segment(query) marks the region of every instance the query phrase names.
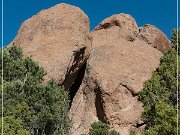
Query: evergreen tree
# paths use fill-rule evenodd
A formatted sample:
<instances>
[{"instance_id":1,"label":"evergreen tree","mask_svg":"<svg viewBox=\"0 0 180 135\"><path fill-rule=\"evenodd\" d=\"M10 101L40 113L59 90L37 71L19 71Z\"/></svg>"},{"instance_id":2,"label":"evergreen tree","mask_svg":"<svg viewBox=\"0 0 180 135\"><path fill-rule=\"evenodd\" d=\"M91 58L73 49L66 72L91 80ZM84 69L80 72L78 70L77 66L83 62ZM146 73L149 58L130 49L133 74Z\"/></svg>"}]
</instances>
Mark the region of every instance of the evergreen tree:
<instances>
[{"instance_id":1,"label":"evergreen tree","mask_svg":"<svg viewBox=\"0 0 180 135\"><path fill-rule=\"evenodd\" d=\"M144 109L145 109L142 115L143 118L147 125L146 128L145 132L142 134L149 135L176 135L177 133L177 80L179 77L179 71L177 74L177 57L180 55L177 55L176 50L178 44L175 39L176 39L176 34L173 33L176 31L173 31L172 43L174 44L175 48L173 48L166 53L161 60L159 68L153 73L152 77L149 81L145 82L143 90L139 93L139 98L144 104ZM180 61L178 64L180 65ZM178 82L179 84L179 79Z\"/></svg>"},{"instance_id":2,"label":"evergreen tree","mask_svg":"<svg viewBox=\"0 0 180 135\"><path fill-rule=\"evenodd\" d=\"M171 40L173 45L173 49L174 47L177 52L177 46L178 48L178 55L180 55L180 50L179 46L180 42L180 29L173 29L172 32L172 36ZM178 39L178 43L177 41ZM177 34L178 34L178 35L177 36Z\"/></svg>"},{"instance_id":3,"label":"evergreen tree","mask_svg":"<svg viewBox=\"0 0 180 135\"><path fill-rule=\"evenodd\" d=\"M64 135L69 134L70 125L70 121L68 117L69 102L68 98L68 94L63 88L58 86L54 80L50 80L47 84L42 83L45 72L42 67L41 67L35 62L31 58L27 57L23 58L22 52L20 48L15 46L11 46L13 47L3 49L3 93L4 99L3 97L4 103L4 124L3 122L4 130L4 134L11 135L16 135L14 134L23 135L31 135L29 134L38 135L56 135L54 134Z\"/></svg>"}]
</instances>

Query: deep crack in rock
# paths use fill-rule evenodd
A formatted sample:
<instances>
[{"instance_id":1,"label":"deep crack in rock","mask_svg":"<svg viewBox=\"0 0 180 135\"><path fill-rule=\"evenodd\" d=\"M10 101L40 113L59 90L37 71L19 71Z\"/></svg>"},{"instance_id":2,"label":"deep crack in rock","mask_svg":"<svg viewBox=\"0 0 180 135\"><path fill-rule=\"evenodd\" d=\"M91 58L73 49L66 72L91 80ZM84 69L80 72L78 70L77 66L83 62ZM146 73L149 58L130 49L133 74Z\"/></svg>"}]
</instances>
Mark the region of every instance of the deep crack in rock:
<instances>
[{"instance_id":1,"label":"deep crack in rock","mask_svg":"<svg viewBox=\"0 0 180 135\"><path fill-rule=\"evenodd\" d=\"M80 61L81 61L83 60L86 47L82 47L84 48L81 48L74 52L74 54L72 58L71 57L70 65L67 67L71 67L69 69L68 68L65 76L65 79L62 84L65 88L66 90L70 90L68 89L72 86L72 82L75 82L73 81L77 78L78 74L78 71L75 71L79 69L76 69L82 67L79 65Z\"/></svg>"},{"instance_id":2,"label":"deep crack in rock","mask_svg":"<svg viewBox=\"0 0 180 135\"><path fill-rule=\"evenodd\" d=\"M102 97L102 93L99 87L98 86L95 90L95 96L96 94L95 100L96 114L98 118L98 120L100 120L102 122L107 123L107 119L105 114L104 111L103 103L104 105Z\"/></svg>"},{"instance_id":3,"label":"deep crack in rock","mask_svg":"<svg viewBox=\"0 0 180 135\"><path fill-rule=\"evenodd\" d=\"M81 84L84 77L85 72L86 68L86 63L84 63L78 73L76 78L75 79L74 83L72 85L69 90L70 103L70 107L71 106L73 99L77 92Z\"/></svg>"}]
</instances>

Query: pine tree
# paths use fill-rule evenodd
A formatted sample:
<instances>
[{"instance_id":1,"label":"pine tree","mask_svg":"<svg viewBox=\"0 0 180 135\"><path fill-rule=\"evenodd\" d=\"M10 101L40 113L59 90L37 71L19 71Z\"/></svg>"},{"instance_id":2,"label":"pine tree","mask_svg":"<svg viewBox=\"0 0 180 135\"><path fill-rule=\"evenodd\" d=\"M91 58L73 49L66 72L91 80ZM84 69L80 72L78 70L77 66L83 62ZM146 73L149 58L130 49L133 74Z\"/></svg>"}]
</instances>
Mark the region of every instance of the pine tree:
<instances>
[{"instance_id":1,"label":"pine tree","mask_svg":"<svg viewBox=\"0 0 180 135\"><path fill-rule=\"evenodd\" d=\"M177 79L179 78L179 74L180 72L177 73L177 56L178 58L176 47L179 44L176 42L176 38L175 29L173 32L172 43L173 43L175 47L168 51L163 57L160 62L160 65L158 69L153 73L152 77L149 81L145 82L143 90L139 93L139 98L144 104L144 109L145 109L142 115L147 126L145 132L142 134L147 135L176 135L177 133ZM180 65L180 61L178 64ZM179 79L178 82L179 84Z\"/></svg>"},{"instance_id":2,"label":"pine tree","mask_svg":"<svg viewBox=\"0 0 180 135\"><path fill-rule=\"evenodd\" d=\"M69 102L68 96L68 92L61 87L59 87L57 83L52 79L47 83L42 83L45 72L42 67L41 67L29 57L23 58L22 51L19 47L13 46L12 47L3 49L3 82L4 104L4 124L3 122L4 130L4 134L11 135L16 135L14 134L23 135L31 135L29 134L38 135L50 135L57 134L64 135L69 134L70 125L70 121L68 116Z\"/></svg>"}]
</instances>

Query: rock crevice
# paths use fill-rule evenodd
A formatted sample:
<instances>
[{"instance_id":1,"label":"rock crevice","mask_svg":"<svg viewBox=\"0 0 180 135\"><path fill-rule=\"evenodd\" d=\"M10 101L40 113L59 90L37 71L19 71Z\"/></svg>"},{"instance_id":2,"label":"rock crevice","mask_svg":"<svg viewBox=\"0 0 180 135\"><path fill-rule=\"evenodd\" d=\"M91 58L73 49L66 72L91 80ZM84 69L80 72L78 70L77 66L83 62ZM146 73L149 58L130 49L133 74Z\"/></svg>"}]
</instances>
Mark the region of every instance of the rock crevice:
<instances>
[{"instance_id":1,"label":"rock crevice","mask_svg":"<svg viewBox=\"0 0 180 135\"><path fill-rule=\"evenodd\" d=\"M72 89L72 85L75 84L76 78L80 76L80 79L82 75L78 73L83 71L80 71L84 69L85 66L84 65L87 63L85 62L87 61L82 59L84 59L85 51L86 47L81 47L83 48L78 48L77 50L73 51L73 54L70 60L70 63L69 64L66 72L64 82L63 80L62 84L65 88L67 90L71 87ZM81 63L83 64L82 65L78 65L83 61L86 63ZM83 67L81 66L84 66L84 67Z\"/></svg>"},{"instance_id":2,"label":"rock crevice","mask_svg":"<svg viewBox=\"0 0 180 135\"><path fill-rule=\"evenodd\" d=\"M69 89L70 104L71 107L71 103L73 102L73 99L79 89L79 88L82 83L83 78L84 78L86 67L86 63L84 63L78 73L73 84L72 85Z\"/></svg>"},{"instance_id":3,"label":"rock crevice","mask_svg":"<svg viewBox=\"0 0 180 135\"><path fill-rule=\"evenodd\" d=\"M106 123L108 123L107 120L105 112L104 107L103 95L101 94L103 94L98 86L97 89L96 87L94 91L95 93L95 101L96 115L99 121Z\"/></svg>"},{"instance_id":4,"label":"rock crevice","mask_svg":"<svg viewBox=\"0 0 180 135\"><path fill-rule=\"evenodd\" d=\"M113 26L117 26L121 27L120 22L119 24L118 20L113 20L109 23L100 24L96 29L95 27L94 31L95 31L103 29L107 29L113 27Z\"/></svg>"},{"instance_id":5,"label":"rock crevice","mask_svg":"<svg viewBox=\"0 0 180 135\"><path fill-rule=\"evenodd\" d=\"M139 94L135 93L135 91L129 86L121 83L120 85L124 87L130 92L131 92L132 96L134 97L138 95Z\"/></svg>"}]
</instances>

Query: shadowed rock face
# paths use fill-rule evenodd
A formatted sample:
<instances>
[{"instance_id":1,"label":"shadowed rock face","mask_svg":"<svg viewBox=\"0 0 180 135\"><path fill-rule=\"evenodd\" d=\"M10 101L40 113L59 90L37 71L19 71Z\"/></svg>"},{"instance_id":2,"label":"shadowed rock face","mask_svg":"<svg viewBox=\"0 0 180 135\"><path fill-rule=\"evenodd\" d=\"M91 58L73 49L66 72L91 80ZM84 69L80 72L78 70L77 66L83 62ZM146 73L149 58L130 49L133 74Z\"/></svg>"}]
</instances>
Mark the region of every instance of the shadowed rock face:
<instances>
[{"instance_id":1,"label":"shadowed rock face","mask_svg":"<svg viewBox=\"0 0 180 135\"><path fill-rule=\"evenodd\" d=\"M146 25L139 28L132 16L125 14L116 14L104 20L90 33L89 26L89 22L88 18L82 10L77 7L62 3L46 10L44 10L23 23L16 37L10 45L18 45L22 47L24 55L32 57L36 61L47 71L47 75L45 77L45 81L53 78L65 87L70 93L71 103L70 116L73 125L71 131L73 135L78 135L88 132L91 124L95 121L101 121L109 124L111 128L119 132L123 135L129 135L130 131L133 130L139 135L144 126L144 124L140 117L143 110L143 104L137 100L137 94L143 87L144 82L151 78L152 72L156 70L163 55L171 46L171 44L167 37L157 28L151 25Z\"/></svg>"}]
</instances>

